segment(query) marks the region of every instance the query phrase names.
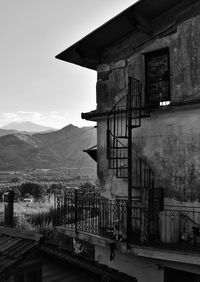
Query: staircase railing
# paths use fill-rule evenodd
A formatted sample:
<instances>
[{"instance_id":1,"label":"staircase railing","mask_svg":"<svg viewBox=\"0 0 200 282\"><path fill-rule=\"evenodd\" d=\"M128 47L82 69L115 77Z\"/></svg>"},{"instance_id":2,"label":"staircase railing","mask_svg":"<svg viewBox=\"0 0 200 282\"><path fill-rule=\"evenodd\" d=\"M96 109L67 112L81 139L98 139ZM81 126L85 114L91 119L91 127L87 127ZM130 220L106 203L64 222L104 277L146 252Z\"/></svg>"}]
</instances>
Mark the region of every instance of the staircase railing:
<instances>
[{"instance_id":1,"label":"staircase railing","mask_svg":"<svg viewBox=\"0 0 200 282\"><path fill-rule=\"evenodd\" d=\"M136 128L141 126L141 118L149 115L146 110L141 108L141 84L137 79L133 78L129 78L129 91L130 95L126 95L121 98L113 107L110 111L107 118L107 157L109 161L109 169L116 169L116 177L121 178L128 178L128 137L129 139L128 130L128 111L131 110L131 128ZM146 188L148 187L152 189L154 176L151 168L136 152L133 147L132 159L133 161L133 169L132 173L133 177L133 188L139 188L141 187Z\"/></svg>"},{"instance_id":2,"label":"staircase railing","mask_svg":"<svg viewBox=\"0 0 200 282\"><path fill-rule=\"evenodd\" d=\"M131 222L133 216L132 212L133 202L133 189L139 189L139 195L136 196L136 201L141 207L145 207L145 211L149 209L150 192L154 187L154 175L151 168L137 153L134 149L132 139L132 130L141 126L141 118L150 116L146 109L142 109L141 102L141 84L139 80L129 77L128 84L127 95L123 96L114 106L109 113L107 119L107 155L109 162L109 169L116 169L116 178L126 178L128 181L128 187L127 226L127 241L131 241L132 231L132 226ZM148 218L150 213L147 214L143 213L140 217L140 224L144 227L141 236L146 241L148 226ZM135 223L137 222L138 216L134 217Z\"/></svg>"}]
</instances>

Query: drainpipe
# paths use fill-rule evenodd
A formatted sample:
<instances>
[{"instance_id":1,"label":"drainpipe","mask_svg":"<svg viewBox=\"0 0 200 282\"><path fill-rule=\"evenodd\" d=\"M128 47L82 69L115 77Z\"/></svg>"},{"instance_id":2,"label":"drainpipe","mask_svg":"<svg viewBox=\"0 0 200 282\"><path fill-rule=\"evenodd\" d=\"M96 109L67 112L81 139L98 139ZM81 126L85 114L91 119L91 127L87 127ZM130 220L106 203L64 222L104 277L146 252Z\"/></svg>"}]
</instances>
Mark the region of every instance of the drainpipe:
<instances>
[{"instance_id":1,"label":"drainpipe","mask_svg":"<svg viewBox=\"0 0 200 282\"><path fill-rule=\"evenodd\" d=\"M128 125L127 123L128 129L128 197L127 216L127 244L129 244L131 239L132 227L132 116L131 101L131 95L132 85L131 80L129 77L128 86L128 94L127 101L128 121Z\"/></svg>"}]
</instances>

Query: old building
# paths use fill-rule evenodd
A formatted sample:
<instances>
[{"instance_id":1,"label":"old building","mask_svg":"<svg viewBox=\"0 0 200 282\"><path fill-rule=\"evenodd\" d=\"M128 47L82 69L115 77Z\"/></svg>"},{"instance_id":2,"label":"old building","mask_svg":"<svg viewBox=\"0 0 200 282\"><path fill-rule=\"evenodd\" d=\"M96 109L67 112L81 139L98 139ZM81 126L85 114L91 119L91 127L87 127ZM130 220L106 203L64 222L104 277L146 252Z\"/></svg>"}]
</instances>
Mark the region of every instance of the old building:
<instances>
[{"instance_id":1,"label":"old building","mask_svg":"<svg viewBox=\"0 0 200 282\"><path fill-rule=\"evenodd\" d=\"M53 242L45 241L42 235L27 231L1 226L0 229L0 281L3 282L58 282L68 282L66 281L76 282L80 281L85 282L93 281L100 282L106 273L107 269L98 267L94 264L89 264L85 262L80 258L74 257L69 251L62 247L59 247L57 243ZM124 281L123 276L122 276L120 281ZM116 282L113 278L112 282ZM114 277L114 274L110 274ZM133 280L127 280L131 282Z\"/></svg>"},{"instance_id":2,"label":"old building","mask_svg":"<svg viewBox=\"0 0 200 282\"><path fill-rule=\"evenodd\" d=\"M42 263L39 254L39 248L40 242L43 236L33 233L34 232L21 231L11 228L1 226L0 229L0 281L4 282L9 281L7 282L35 281L42 282Z\"/></svg>"},{"instance_id":3,"label":"old building","mask_svg":"<svg viewBox=\"0 0 200 282\"><path fill-rule=\"evenodd\" d=\"M177 282L182 281L200 281L200 203L199 183L200 179L200 156L199 152L200 132L200 0L141 0L136 3L58 55L56 58L97 71L97 84L96 89L97 109L82 114L82 118L97 122L97 168L102 198L93 201L93 214L86 216L78 217L80 202L84 211L88 210L84 197L75 196L76 204L75 225L60 221L67 235L91 242L95 245L95 260L136 278L138 282L153 281ZM94 207L99 211L94 213Z\"/></svg>"}]
</instances>

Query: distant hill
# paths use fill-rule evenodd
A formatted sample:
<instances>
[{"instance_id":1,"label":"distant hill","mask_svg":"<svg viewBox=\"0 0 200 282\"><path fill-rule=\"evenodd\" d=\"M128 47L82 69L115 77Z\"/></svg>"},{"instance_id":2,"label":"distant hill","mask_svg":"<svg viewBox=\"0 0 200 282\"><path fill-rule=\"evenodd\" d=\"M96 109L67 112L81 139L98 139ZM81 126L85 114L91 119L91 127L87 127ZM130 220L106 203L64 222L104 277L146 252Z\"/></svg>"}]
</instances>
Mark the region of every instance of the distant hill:
<instances>
[{"instance_id":1,"label":"distant hill","mask_svg":"<svg viewBox=\"0 0 200 282\"><path fill-rule=\"evenodd\" d=\"M18 132L15 130L11 130L1 129L0 127L0 136L8 135L9 134L14 134Z\"/></svg>"},{"instance_id":2,"label":"distant hill","mask_svg":"<svg viewBox=\"0 0 200 282\"><path fill-rule=\"evenodd\" d=\"M3 127L2 128L2 129L11 130L21 131L30 132L39 132L50 131L55 130L55 129L48 127L42 126L38 124L28 121L24 121L26 122L14 122L10 123Z\"/></svg>"},{"instance_id":3,"label":"distant hill","mask_svg":"<svg viewBox=\"0 0 200 282\"><path fill-rule=\"evenodd\" d=\"M89 127L79 128L73 125L69 125L57 131L43 133L39 133L31 135L20 133L16 133L3 136L0 137L0 170L17 170L25 168L44 168L67 167L71 168L94 167L95 163L83 150L96 144L96 129Z\"/></svg>"}]
</instances>

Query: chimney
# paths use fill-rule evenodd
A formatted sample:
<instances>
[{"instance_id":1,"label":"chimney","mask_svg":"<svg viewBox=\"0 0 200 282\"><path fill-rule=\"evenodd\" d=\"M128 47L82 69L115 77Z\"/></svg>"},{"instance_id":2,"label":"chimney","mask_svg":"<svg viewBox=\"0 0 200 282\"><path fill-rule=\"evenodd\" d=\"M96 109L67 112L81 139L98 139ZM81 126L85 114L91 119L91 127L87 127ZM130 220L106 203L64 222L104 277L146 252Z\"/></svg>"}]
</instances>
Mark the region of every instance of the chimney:
<instances>
[{"instance_id":1,"label":"chimney","mask_svg":"<svg viewBox=\"0 0 200 282\"><path fill-rule=\"evenodd\" d=\"M14 197L14 191L11 190L7 192L4 195L4 204L5 202L4 211L4 222L5 226L9 227L13 227L13 213Z\"/></svg>"}]
</instances>

